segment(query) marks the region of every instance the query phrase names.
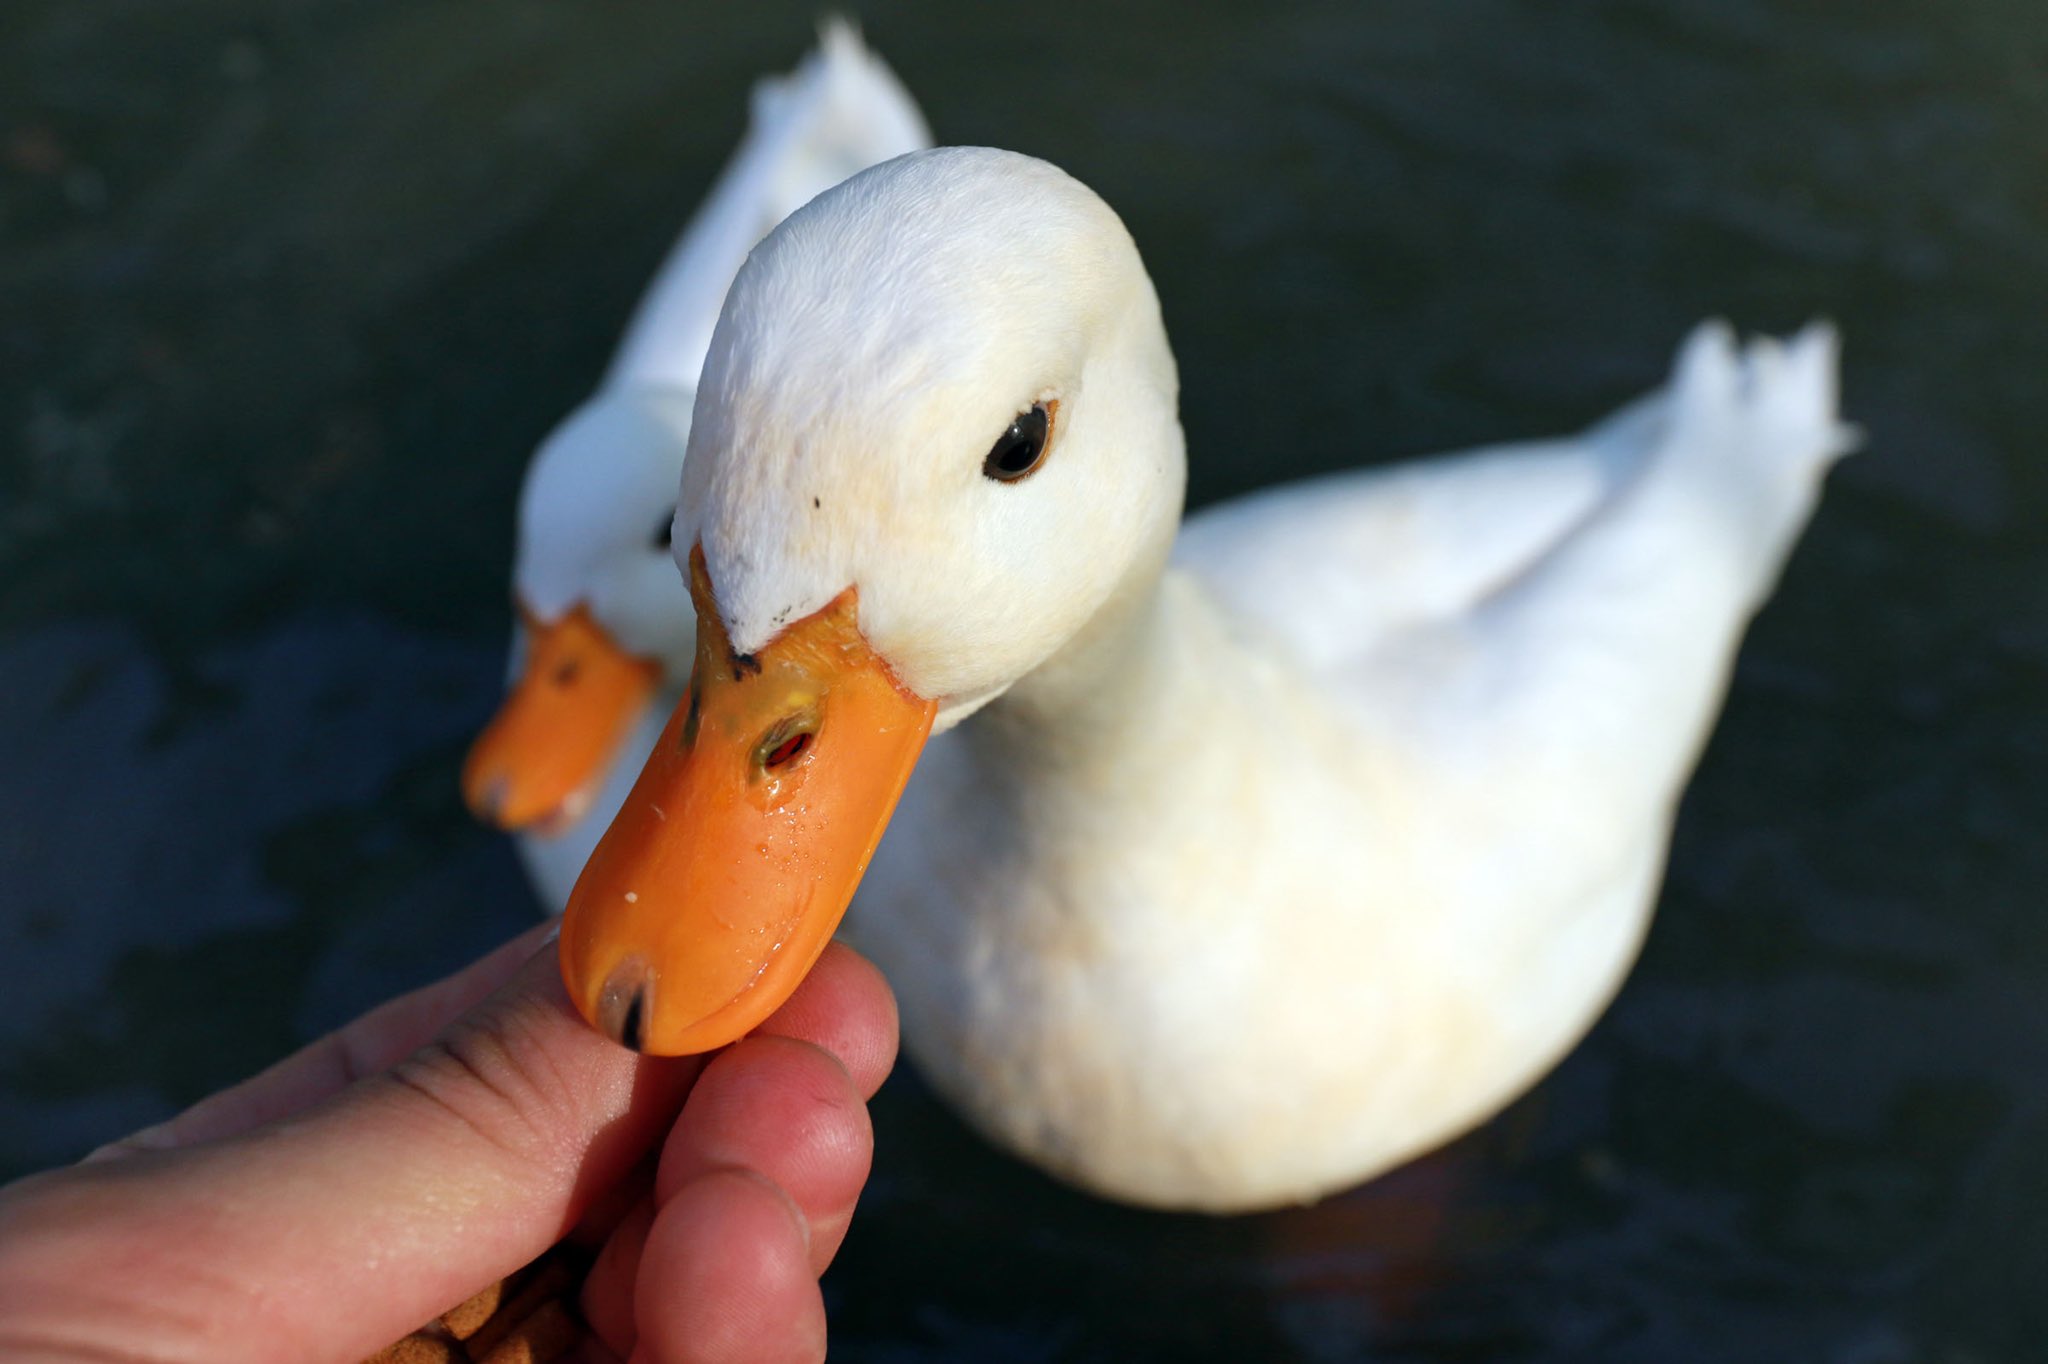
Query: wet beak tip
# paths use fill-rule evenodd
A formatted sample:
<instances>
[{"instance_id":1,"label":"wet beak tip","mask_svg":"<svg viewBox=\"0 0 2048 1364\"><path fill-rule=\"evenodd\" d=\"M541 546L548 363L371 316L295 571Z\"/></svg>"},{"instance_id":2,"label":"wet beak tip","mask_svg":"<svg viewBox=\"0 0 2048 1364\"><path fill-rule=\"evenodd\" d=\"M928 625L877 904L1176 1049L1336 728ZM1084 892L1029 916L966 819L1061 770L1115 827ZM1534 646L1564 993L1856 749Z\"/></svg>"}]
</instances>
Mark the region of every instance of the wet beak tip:
<instances>
[{"instance_id":1,"label":"wet beak tip","mask_svg":"<svg viewBox=\"0 0 2048 1364\"><path fill-rule=\"evenodd\" d=\"M643 1049L644 1037L644 992L634 994L628 1005L621 1024L618 1040L625 1047L637 1053Z\"/></svg>"},{"instance_id":2,"label":"wet beak tip","mask_svg":"<svg viewBox=\"0 0 2048 1364\"><path fill-rule=\"evenodd\" d=\"M474 813L481 821L495 825L503 824L503 814L510 797L509 781L504 775L497 775L488 779L476 789L471 802Z\"/></svg>"},{"instance_id":3,"label":"wet beak tip","mask_svg":"<svg viewBox=\"0 0 2048 1364\"><path fill-rule=\"evenodd\" d=\"M614 1041L635 1052L644 1051L648 1018L651 1007L653 976L644 960L636 955L614 968L601 990L597 1013L600 1029Z\"/></svg>"}]
</instances>

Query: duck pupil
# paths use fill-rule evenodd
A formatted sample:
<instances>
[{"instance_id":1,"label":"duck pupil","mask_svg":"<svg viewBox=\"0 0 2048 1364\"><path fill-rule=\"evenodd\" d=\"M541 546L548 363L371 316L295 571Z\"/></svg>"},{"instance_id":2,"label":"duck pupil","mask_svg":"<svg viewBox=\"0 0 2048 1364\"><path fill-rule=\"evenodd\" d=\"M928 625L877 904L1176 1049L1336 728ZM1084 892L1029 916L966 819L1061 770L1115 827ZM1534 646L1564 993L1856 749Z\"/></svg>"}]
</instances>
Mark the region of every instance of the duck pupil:
<instances>
[{"instance_id":1,"label":"duck pupil","mask_svg":"<svg viewBox=\"0 0 2048 1364\"><path fill-rule=\"evenodd\" d=\"M1046 441L1048 423L1046 409L1038 404L1014 420L992 448L984 466L986 476L1004 480L1014 479L1032 471L1036 466Z\"/></svg>"}]
</instances>

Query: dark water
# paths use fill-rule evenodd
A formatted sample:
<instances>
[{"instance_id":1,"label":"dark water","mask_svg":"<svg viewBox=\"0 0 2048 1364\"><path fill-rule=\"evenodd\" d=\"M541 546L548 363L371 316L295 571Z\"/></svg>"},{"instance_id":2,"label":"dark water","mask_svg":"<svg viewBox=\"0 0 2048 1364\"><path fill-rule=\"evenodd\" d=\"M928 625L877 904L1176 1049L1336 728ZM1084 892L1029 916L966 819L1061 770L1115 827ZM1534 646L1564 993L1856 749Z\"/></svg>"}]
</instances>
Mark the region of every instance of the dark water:
<instances>
[{"instance_id":1,"label":"dark water","mask_svg":"<svg viewBox=\"0 0 2048 1364\"><path fill-rule=\"evenodd\" d=\"M1762 329L1831 314L1847 334L1847 411L1868 429L1745 651L1728 711L1684 809L1666 895L1642 964L1609 1017L1551 1080L1489 1127L1421 1164L1316 1209L1228 1222L1134 1214L1071 1195L983 1149L902 1072L877 1103L878 1175L828 1291L845 1360L1768 1360L1952 1364L2048 1357L2048 782L2048 385L2048 11L2035 0L1767 4L1736 0L1404 0L1283 10L1043 4L1004 11L864 6L868 32L920 97L939 136L1044 154L1089 181L1125 214L1157 278L1182 363L1196 502L1313 471L1579 424L1656 379L1682 330L1710 312ZM12 0L0 17L0 1171L56 1161L195 1098L390 992L451 967L527 922L532 909L507 847L467 824L454 795L457 760L499 686L514 488L531 443L595 381L633 297L738 133L745 86L807 43L813 5L629 4Z\"/></svg>"}]
</instances>

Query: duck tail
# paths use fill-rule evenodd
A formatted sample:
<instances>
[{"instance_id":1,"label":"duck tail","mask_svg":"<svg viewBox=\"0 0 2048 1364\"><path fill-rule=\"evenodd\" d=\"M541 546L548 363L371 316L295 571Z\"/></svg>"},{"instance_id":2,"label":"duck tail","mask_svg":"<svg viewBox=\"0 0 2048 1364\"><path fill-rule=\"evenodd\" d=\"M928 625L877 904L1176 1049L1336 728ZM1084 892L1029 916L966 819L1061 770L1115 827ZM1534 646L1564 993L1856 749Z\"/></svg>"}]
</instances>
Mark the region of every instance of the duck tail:
<instances>
[{"instance_id":1,"label":"duck tail","mask_svg":"<svg viewBox=\"0 0 2048 1364\"><path fill-rule=\"evenodd\" d=\"M1502 745L1522 742L1563 755L1569 771L1589 753L1629 754L1628 781L1611 781L1603 817L1624 820L1631 803L1665 799L1688 770L1715 711L1746 623L1773 586L1816 505L1827 468L1857 443L1857 432L1837 418L1837 338L1831 326L1812 325L1790 339L1739 343L1725 323L1697 328L1680 347L1670 382L1651 400L1595 433L1638 443L1613 494L1536 564L1488 602L1477 626L1487 636L1492 683L1513 697L1494 736Z\"/></svg>"},{"instance_id":2,"label":"duck tail","mask_svg":"<svg viewBox=\"0 0 2048 1364\"><path fill-rule=\"evenodd\" d=\"M1674 387L1679 417L1713 421L1715 412L1740 412L1757 434L1777 437L1763 442L1784 452L1797 449L1807 461L1825 465L1860 444L1860 432L1837 419L1840 338L1832 323L1816 319L1790 338L1758 337L1741 345L1727 322L1715 319L1697 326L1681 345L1675 366Z\"/></svg>"},{"instance_id":3,"label":"duck tail","mask_svg":"<svg viewBox=\"0 0 2048 1364\"><path fill-rule=\"evenodd\" d=\"M1762 337L1740 344L1726 323L1717 321L1698 326L1681 346L1674 369L1663 452L1647 475L1672 479L1672 487L1718 521L1726 548L1750 566L1755 598L1768 591L1785 556L1816 505L1823 477L1836 460L1861 445L1861 432L1838 417L1839 337L1831 324L1815 321L1787 340Z\"/></svg>"}]
</instances>

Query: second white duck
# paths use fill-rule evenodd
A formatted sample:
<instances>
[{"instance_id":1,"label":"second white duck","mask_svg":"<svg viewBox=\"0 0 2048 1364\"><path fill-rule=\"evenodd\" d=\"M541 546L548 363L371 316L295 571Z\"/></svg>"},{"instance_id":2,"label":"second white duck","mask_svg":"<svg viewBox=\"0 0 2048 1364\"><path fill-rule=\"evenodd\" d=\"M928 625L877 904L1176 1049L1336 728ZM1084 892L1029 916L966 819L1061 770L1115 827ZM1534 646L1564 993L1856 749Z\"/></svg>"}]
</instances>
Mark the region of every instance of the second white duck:
<instances>
[{"instance_id":1,"label":"second white duck","mask_svg":"<svg viewBox=\"0 0 2048 1364\"><path fill-rule=\"evenodd\" d=\"M750 248L791 210L860 169L930 143L917 106L891 72L844 21L828 21L817 49L791 75L755 86L747 134L647 291L597 393L563 421L536 452L522 488L513 590L520 621L512 654L513 685L502 708L471 751L463 776L465 799L481 818L517 833L521 856L545 912L559 912L596 841L621 802L687 680L691 655L691 606L668 553L669 532L699 374L724 294Z\"/></svg>"}]
</instances>

